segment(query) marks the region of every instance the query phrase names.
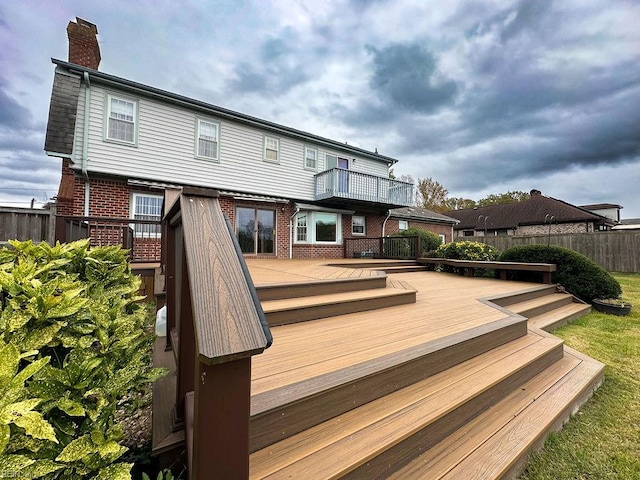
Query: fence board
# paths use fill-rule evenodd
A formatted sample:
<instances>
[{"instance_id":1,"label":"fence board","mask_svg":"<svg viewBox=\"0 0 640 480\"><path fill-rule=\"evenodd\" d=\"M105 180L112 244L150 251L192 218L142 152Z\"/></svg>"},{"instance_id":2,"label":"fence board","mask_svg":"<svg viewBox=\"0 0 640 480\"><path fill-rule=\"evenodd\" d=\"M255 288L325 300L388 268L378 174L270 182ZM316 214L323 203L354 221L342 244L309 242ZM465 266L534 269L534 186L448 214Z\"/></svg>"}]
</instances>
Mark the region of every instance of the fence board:
<instances>
[{"instance_id":1,"label":"fence board","mask_svg":"<svg viewBox=\"0 0 640 480\"><path fill-rule=\"evenodd\" d=\"M50 243L54 241L50 227L54 224L55 210L49 210L7 207L0 207L0 242L5 242L9 240L19 240L21 241L32 240L36 242L46 241Z\"/></svg>"},{"instance_id":2,"label":"fence board","mask_svg":"<svg viewBox=\"0 0 640 480\"><path fill-rule=\"evenodd\" d=\"M545 245L556 245L573 250L586 256L609 272L640 273L640 231L618 231L616 232L600 232L573 234L561 234L526 236L488 236L458 237L454 241L472 241L489 244L502 251L513 246L538 244Z\"/></svg>"}]
</instances>

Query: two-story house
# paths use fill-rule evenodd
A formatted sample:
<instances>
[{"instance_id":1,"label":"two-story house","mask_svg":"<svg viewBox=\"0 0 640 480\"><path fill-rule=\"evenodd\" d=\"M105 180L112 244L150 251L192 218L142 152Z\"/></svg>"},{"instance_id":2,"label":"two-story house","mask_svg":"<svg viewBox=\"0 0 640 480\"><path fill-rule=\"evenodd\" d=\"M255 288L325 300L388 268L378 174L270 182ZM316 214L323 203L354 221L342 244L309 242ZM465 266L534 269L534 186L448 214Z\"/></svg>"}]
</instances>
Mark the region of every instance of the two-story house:
<instances>
[{"instance_id":1,"label":"two-story house","mask_svg":"<svg viewBox=\"0 0 640 480\"><path fill-rule=\"evenodd\" d=\"M59 215L160 220L163 189L184 186L211 188L220 191L222 208L231 220L243 252L247 255L267 255L285 258L341 257L343 240L352 237L383 237L391 209L412 205L414 185L389 178L389 169L397 160L380 154L301 131L98 71L101 57L96 26L81 19L68 24L69 61L51 60L56 65L45 144L46 154L62 159L62 178L57 198ZM145 233L135 226L135 234Z\"/></svg>"}]
</instances>

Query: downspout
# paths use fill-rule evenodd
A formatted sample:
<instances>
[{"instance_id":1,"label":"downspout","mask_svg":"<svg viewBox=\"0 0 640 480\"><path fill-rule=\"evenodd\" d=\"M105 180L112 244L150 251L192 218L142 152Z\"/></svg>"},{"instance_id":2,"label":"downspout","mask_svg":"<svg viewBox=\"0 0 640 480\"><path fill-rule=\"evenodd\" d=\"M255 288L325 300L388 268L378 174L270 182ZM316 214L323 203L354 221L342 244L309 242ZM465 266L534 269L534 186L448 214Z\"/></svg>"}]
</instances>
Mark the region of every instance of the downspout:
<instances>
[{"instance_id":1,"label":"downspout","mask_svg":"<svg viewBox=\"0 0 640 480\"><path fill-rule=\"evenodd\" d=\"M390 209L387 213L387 215L383 223L382 230L382 237L385 237L385 233L386 225L387 222L390 217L391 213Z\"/></svg>"},{"instance_id":2,"label":"downspout","mask_svg":"<svg viewBox=\"0 0 640 480\"><path fill-rule=\"evenodd\" d=\"M292 259L292 255L293 235L293 218L300 212L300 208L298 206L295 211L290 217L289 224L290 233L289 240L289 259Z\"/></svg>"},{"instance_id":3,"label":"downspout","mask_svg":"<svg viewBox=\"0 0 640 480\"><path fill-rule=\"evenodd\" d=\"M85 94L84 117L83 141L81 170L84 181L84 216L89 216L90 194L90 183L88 173L88 140L90 101L90 81L88 72L84 72Z\"/></svg>"}]
</instances>

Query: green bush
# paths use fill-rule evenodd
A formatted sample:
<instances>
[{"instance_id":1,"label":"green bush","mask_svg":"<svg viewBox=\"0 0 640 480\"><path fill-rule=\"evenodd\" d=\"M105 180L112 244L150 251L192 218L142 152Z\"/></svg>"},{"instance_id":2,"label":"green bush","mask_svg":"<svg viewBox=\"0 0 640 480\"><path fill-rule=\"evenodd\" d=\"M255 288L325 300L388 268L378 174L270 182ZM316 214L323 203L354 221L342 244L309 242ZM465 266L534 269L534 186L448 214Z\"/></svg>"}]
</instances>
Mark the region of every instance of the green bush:
<instances>
[{"instance_id":1,"label":"green bush","mask_svg":"<svg viewBox=\"0 0 640 480\"><path fill-rule=\"evenodd\" d=\"M31 242L10 242L13 247L0 250L0 472L18 472L26 478L105 479L129 479L131 464L117 461L127 449L120 444L123 429L114 422L117 403L146 382L151 382L165 372L150 367L149 360L153 335L148 328L149 320L146 308L137 294L141 279L131 274L125 251L118 247L89 248L87 239L52 247L44 243L36 245Z\"/></svg>"},{"instance_id":2,"label":"green bush","mask_svg":"<svg viewBox=\"0 0 640 480\"><path fill-rule=\"evenodd\" d=\"M452 242L441 245L435 252L435 257L440 258L456 259L461 260L484 261L495 261L500 257L500 252L494 246L483 243L466 241L460 241L458 242ZM475 276L486 277L494 277L495 273L493 269L475 269ZM456 272L456 268L451 266L443 265L441 270L449 272Z\"/></svg>"},{"instance_id":3,"label":"green bush","mask_svg":"<svg viewBox=\"0 0 640 480\"><path fill-rule=\"evenodd\" d=\"M391 236L416 236L420 237L420 245L421 249L420 256L430 256L436 249L442 245L442 239L435 233L425 229L417 227L411 227L409 228L395 233Z\"/></svg>"},{"instance_id":4,"label":"green bush","mask_svg":"<svg viewBox=\"0 0 640 480\"><path fill-rule=\"evenodd\" d=\"M533 245L511 247L504 252L499 260L505 261L548 263L553 263L557 265L557 271L552 273L552 282L560 284L568 291L584 301L590 302L595 298L617 298L621 293L621 288L618 282L603 269L587 257L572 250L557 246ZM512 272L512 278L518 280L527 280L526 272Z\"/></svg>"}]
</instances>

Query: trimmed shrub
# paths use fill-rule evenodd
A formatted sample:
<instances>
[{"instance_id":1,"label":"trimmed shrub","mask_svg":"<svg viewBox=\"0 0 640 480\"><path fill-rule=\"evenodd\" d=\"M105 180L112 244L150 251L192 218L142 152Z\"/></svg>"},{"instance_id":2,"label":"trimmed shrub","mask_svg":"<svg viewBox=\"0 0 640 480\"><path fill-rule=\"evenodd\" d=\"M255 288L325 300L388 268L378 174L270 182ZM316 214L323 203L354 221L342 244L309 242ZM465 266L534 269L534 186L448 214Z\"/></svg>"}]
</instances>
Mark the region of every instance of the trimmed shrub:
<instances>
[{"instance_id":1,"label":"trimmed shrub","mask_svg":"<svg viewBox=\"0 0 640 480\"><path fill-rule=\"evenodd\" d=\"M557 264L557 271L552 273L552 282L561 284L565 289L584 301L590 302L595 298L617 298L621 293L621 288L618 282L602 268L585 256L572 250L557 246L533 245L524 245L510 248L503 252L499 260L503 261L549 263ZM511 272L511 278L518 280L527 280L527 272Z\"/></svg>"},{"instance_id":2,"label":"trimmed shrub","mask_svg":"<svg viewBox=\"0 0 640 480\"><path fill-rule=\"evenodd\" d=\"M419 236L420 238L421 256L431 256L432 252L433 252L442 245L442 239L436 234L428 230L418 227L412 227L395 233L391 236Z\"/></svg>"},{"instance_id":3,"label":"trimmed shrub","mask_svg":"<svg viewBox=\"0 0 640 480\"><path fill-rule=\"evenodd\" d=\"M435 257L462 260L485 261L497 261L501 253L494 247L485 243L465 241L458 242L451 242L440 246L435 252ZM495 273L493 269L476 269L475 276L486 277L494 277ZM454 267L443 265L441 270L449 272L454 272L458 269Z\"/></svg>"},{"instance_id":4,"label":"trimmed shrub","mask_svg":"<svg viewBox=\"0 0 640 480\"><path fill-rule=\"evenodd\" d=\"M124 250L119 247L89 248L88 239L52 247L44 243L10 242L14 249L0 248L0 472L18 472L26 478L105 479L130 479L131 464L118 461L127 448L121 445L122 429L114 420L117 403L142 386L164 374L160 369L151 369L149 360L153 338L146 306L137 295L141 280L131 273Z\"/></svg>"}]
</instances>

